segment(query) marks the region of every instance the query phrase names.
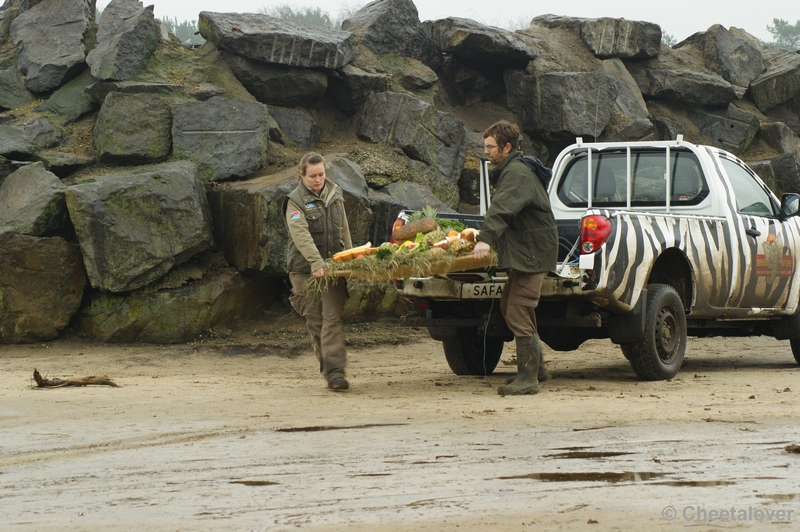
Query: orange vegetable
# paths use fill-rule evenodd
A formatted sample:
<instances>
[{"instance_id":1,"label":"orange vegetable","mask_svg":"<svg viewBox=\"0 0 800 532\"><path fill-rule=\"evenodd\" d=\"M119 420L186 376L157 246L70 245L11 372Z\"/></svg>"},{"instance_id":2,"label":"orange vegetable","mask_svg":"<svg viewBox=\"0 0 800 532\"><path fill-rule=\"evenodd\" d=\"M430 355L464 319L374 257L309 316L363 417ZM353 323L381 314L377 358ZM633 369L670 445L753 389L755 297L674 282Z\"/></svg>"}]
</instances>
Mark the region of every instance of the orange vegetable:
<instances>
[{"instance_id":1,"label":"orange vegetable","mask_svg":"<svg viewBox=\"0 0 800 532\"><path fill-rule=\"evenodd\" d=\"M372 254L367 251L370 249L375 249L377 252L377 248L371 248L371 242L367 242L367 243L361 246L356 247L334 254L332 258L334 261L339 262L352 260L358 254Z\"/></svg>"}]
</instances>

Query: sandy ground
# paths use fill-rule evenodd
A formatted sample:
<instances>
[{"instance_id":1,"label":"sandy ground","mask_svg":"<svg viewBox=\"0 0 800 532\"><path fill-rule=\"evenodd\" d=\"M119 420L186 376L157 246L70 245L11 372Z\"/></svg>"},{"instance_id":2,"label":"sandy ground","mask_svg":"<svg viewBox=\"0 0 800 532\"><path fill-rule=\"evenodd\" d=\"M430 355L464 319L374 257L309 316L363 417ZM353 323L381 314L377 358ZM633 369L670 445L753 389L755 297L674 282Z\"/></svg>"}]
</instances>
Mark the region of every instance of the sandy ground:
<instances>
[{"instance_id":1,"label":"sandy ground","mask_svg":"<svg viewBox=\"0 0 800 532\"><path fill-rule=\"evenodd\" d=\"M537 396L499 397L495 388L514 372L512 344L508 344L497 372L489 377L457 377L449 371L439 343L428 339L425 331L399 327L394 321L348 326L350 392L329 392L317 372L301 322L283 308L233 329L215 330L191 343L171 346L93 344L72 336L40 345L0 346L0 522L4 530L132 530L548 530L711 529L726 528L788 530L800 523L800 455L785 449L799 442L800 371L787 343L768 338L690 340L682 373L668 382L638 382L618 348L607 341L590 341L573 353L545 352L554 375ZM106 374L121 387L36 389L31 377L35 368L52 379Z\"/></svg>"}]
</instances>

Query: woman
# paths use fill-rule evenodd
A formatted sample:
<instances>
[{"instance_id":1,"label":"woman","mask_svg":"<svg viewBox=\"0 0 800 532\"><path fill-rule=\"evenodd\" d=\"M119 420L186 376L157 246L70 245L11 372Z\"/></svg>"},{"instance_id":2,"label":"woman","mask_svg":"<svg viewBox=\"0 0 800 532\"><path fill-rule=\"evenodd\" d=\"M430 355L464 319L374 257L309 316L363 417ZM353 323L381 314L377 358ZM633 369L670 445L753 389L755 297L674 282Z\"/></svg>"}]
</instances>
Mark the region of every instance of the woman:
<instances>
[{"instance_id":1,"label":"woman","mask_svg":"<svg viewBox=\"0 0 800 532\"><path fill-rule=\"evenodd\" d=\"M344 205L342 190L337 184L326 180L326 166L324 158L320 154L311 152L303 156L299 164L299 185L284 199L283 210L290 238L287 256L287 268L292 286L291 305L304 318L312 340L315 354L320 364L320 371L327 381L329 389L340 391L347 390L349 385L345 377L346 353L342 325L341 312L348 296L345 279L340 278L320 294L304 291L305 283L312 275L319 278L324 275L325 261L336 253L353 247Z\"/></svg>"}]
</instances>

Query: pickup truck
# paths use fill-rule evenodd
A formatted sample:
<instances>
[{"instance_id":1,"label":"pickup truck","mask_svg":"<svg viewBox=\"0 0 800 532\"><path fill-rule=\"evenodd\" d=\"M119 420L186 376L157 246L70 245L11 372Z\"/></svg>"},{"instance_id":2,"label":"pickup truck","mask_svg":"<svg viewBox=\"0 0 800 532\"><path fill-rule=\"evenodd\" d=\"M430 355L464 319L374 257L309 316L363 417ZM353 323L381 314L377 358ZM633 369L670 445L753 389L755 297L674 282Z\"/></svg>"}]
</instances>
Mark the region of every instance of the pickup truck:
<instances>
[{"instance_id":1,"label":"pickup truck","mask_svg":"<svg viewBox=\"0 0 800 532\"><path fill-rule=\"evenodd\" d=\"M744 162L722 149L688 143L680 135L674 141L590 143L577 139L557 156L547 190L558 227L560 243L558 267L545 278L537 314L540 338L553 350L574 351L589 338L608 338L620 348L641 380L671 379L680 370L688 337L767 335L789 340L794 358L800 364L800 275L795 258L800 252L800 195L788 192L779 200ZM394 281L401 295L413 300L417 313L400 318L405 324L426 326L434 339L442 341L445 356L453 373L461 375L488 375L497 367L505 342L513 339L499 311L499 299L507 274L494 268ZM487 160L481 167L481 215L447 215L479 230L490 201Z\"/></svg>"}]
</instances>

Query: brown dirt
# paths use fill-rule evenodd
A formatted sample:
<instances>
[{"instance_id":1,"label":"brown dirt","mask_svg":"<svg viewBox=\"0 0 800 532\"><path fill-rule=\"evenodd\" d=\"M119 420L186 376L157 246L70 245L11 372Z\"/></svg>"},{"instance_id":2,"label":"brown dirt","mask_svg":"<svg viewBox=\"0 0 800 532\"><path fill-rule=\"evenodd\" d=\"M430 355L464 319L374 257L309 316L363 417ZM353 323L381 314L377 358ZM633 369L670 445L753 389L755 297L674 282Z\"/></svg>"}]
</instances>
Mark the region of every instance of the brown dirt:
<instances>
[{"instance_id":1,"label":"brown dirt","mask_svg":"<svg viewBox=\"0 0 800 532\"><path fill-rule=\"evenodd\" d=\"M427 338L424 330L400 327L396 320L347 325L350 391L342 394L326 390L300 319L280 304L258 318L233 328L217 328L190 343L166 346L94 344L69 335L58 341L34 345L0 346L0 517L4 530L59 528L70 530L376 530L594 530L732 526L760 531L765 525L763 510L773 512L771 522L794 523L800 508L800 486L796 479L799 455L785 449L800 442L797 413L800 402L800 372L787 343L768 338L690 339L683 371L671 381L643 382L637 380L617 347L606 341L589 341L574 353L545 352L554 376L536 396L499 397L495 388L513 373L513 345L508 344L497 373L488 377L456 377L447 367L440 344ZM34 368L50 379L106 375L121 387L37 389L31 379ZM736 521L713 521L698 512L733 508L746 512ZM667 520L671 506L679 513L674 521Z\"/></svg>"}]
</instances>

